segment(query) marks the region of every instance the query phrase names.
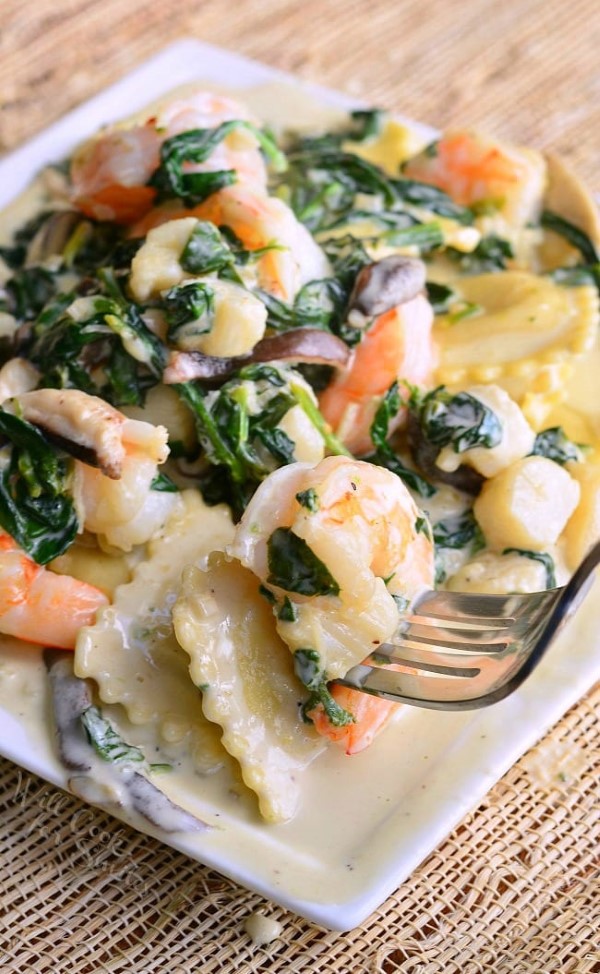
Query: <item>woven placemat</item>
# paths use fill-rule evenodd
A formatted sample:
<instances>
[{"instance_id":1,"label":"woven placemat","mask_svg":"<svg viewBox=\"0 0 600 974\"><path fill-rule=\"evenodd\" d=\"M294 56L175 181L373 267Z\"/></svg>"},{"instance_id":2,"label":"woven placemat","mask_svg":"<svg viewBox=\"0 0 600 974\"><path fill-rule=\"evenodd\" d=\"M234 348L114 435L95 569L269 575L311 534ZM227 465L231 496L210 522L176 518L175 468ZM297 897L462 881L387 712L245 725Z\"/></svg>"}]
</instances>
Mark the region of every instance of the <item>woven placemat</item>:
<instances>
[{"instance_id":1,"label":"woven placemat","mask_svg":"<svg viewBox=\"0 0 600 974\"><path fill-rule=\"evenodd\" d=\"M0 30L0 150L12 147L118 77L169 42L188 34L313 80L442 128L451 125L476 125L509 139L554 149L572 163L596 191L600 191L600 171L597 164L600 124L600 19L596 0L443 0L269 0L254 3L235 0L162 0L159 4L142 0L51 0L2 0Z\"/></svg>"},{"instance_id":2,"label":"woven placemat","mask_svg":"<svg viewBox=\"0 0 600 974\"><path fill-rule=\"evenodd\" d=\"M0 971L30 974L163 974L276 974L480 974L591 974L600 970L600 858L598 713L600 713L600 688L568 713L565 718L496 785L483 802L364 925L345 935L324 931L247 891L168 848L8 764L0 762L0 818L3 828L0 886L3 931L0 935ZM244 920L259 909L282 925L281 935L268 946L254 947L244 929Z\"/></svg>"},{"instance_id":3,"label":"woven placemat","mask_svg":"<svg viewBox=\"0 0 600 974\"><path fill-rule=\"evenodd\" d=\"M486 799L363 926L343 936L320 930L4 761L0 761L0 974L168 974L317 974L592 974L600 971L600 794L598 785L600 689L579 704L501 780ZM475 0L370 0L265 0L254 4L231 0L128 0L2 0L0 27L0 150L15 146L173 40L189 34L436 125L477 125L505 138L558 151L599 191L598 136L600 129L600 20L596 0ZM282 923L282 934L266 948L253 946L243 927L245 918L258 909Z\"/></svg>"}]
</instances>

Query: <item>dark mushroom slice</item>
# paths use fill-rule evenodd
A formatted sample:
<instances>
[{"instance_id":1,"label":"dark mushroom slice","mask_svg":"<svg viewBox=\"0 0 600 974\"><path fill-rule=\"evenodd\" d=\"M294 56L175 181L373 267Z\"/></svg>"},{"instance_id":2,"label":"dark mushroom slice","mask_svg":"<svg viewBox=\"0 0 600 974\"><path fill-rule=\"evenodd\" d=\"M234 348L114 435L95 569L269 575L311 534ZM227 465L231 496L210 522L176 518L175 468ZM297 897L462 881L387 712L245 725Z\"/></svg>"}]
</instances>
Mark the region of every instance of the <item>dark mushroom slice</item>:
<instances>
[{"instance_id":1,"label":"dark mushroom slice","mask_svg":"<svg viewBox=\"0 0 600 974\"><path fill-rule=\"evenodd\" d=\"M74 210L57 210L49 215L31 241L27 250L27 265L38 264L51 257L62 254L75 229L82 220L82 214Z\"/></svg>"},{"instance_id":2,"label":"dark mushroom slice","mask_svg":"<svg viewBox=\"0 0 600 974\"><path fill-rule=\"evenodd\" d=\"M196 379L218 385L244 366L254 363L279 361L283 362L332 365L342 368L347 365L350 355L350 348L340 339L331 333L317 329L297 328L284 333L263 339L257 343L250 354L226 358L205 355L197 351L188 352L172 351L168 364L163 374L163 383L168 384L180 383Z\"/></svg>"},{"instance_id":3,"label":"dark mushroom slice","mask_svg":"<svg viewBox=\"0 0 600 974\"><path fill-rule=\"evenodd\" d=\"M16 408L22 418L41 429L47 437L71 455L92 466L98 467L104 474L112 479L120 479L125 450L122 440L122 429L125 417L102 399L77 390L45 388L24 393L4 404L2 408Z\"/></svg>"},{"instance_id":4,"label":"dark mushroom slice","mask_svg":"<svg viewBox=\"0 0 600 974\"><path fill-rule=\"evenodd\" d=\"M451 472L445 471L437 466L436 461L440 451L439 447L430 443L424 436L418 421L413 413L409 411L407 429L408 444L415 463L425 476L432 480L446 484L458 490L474 496L479 494L485 478L478 472L465 464L461 464L456 470Z\"/></svg>"},{"instance_id":5,"label":"dark mushroom slice","mask_svg":"<svg viewBox=\"0 0 600 974\"><path fill-rule=\"evenodd\" d=\"M172 801L149 780L137 772L133 772L127 783L127 790L134 809L141 815L149 821L166 832L196 832L210 830L210 825L183 809Z\"/></svg>"},{"instance_id":6,"label":"dark mushroom slice","mask_svg":"<svg viewBox=\"0 0 600 974\"><path fill-rule=\"evenodd\" d=\"M72 781L94 781L93 767L98 758L86 733L82 717L93 705L91 689L87 682L75 676L73 666L73 654L54 650L46 650L43 655L50 681L53 712L61 761L70 770L87 774ZM108 775L124 789L131 807L139 814L158 827L167 832L196 832L208 830L210 826L172 801L152 782L126 764L120 765L106 765L103 773Z\"/></svg>"},{"instance_id":7,"label":"dark mushroom slice","mask_svg":"<svg viewBox=\"0 0 600 974\"><path fill-rule=\"evenodd\" d=\"M82 714L93 704L89 685L83 680L75 677L73 670L73 654L54 650L44 650L44 661L47 668L50 683L53 712L60 758L67 769L79 771L90 771L92 764L92 752L81 719Z\"/></svg>"},{"instance_id":8,"label":"dark mushroom slice","mask_svg":"<svg viewBox=\"0 0 600 974\"><path fill-rule=\"evenodd\" d=\"M376 317L412 299L424 290L426 281L426 271L424 263L418 259L396 255L392 255L379 261L366 265L358 274L349 301L348 312L357 311L366 318Z\"/></svg>"}]
</instances>

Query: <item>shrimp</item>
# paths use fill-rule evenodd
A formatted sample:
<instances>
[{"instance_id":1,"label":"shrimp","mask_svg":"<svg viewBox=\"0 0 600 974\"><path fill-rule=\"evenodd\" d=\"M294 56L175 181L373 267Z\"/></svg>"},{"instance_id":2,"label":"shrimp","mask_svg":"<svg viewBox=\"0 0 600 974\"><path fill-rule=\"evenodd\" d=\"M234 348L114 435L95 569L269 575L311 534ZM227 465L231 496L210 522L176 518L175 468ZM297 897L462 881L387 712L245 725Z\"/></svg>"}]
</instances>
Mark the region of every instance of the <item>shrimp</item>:
<instances>
[{"instance_id":1,"label":"shrimp","mask_svg":"<svg viewBox=\"0 0 600 974\"><path fill-rule=\"evenodd\" d=\"M187 97L167 102L155 115L141 123L107 129L100 135L84 143L75 154L71 163L72 203L88 217L128 225L141 219L153 207L157 191L147 184L160 163L161 146L165 140L189 130L212 128L231 120L254 121L247 110L233 100L203 91L195 91ZM267 176L265 164L255 137L247 128L230 132L203 163L186 165L186 171L234 170L239 181L264 190Z\"/></svg>"},{"instance_id":2,"label":"shrimp","mask_svg":"<svg viewBox=\"0 0 600 974\"><path fill-rule=\"evenodd\" d=\"M478 133L458 130L446 133L436 143L411 159L404 165L404 176L441 187L457 203L469 206L482 203L492 204L508 223L516 227L523 227L538 216L546 183L546 164L541 154L531 150L498 143Z\"/></svg>"},{"instance_id":3,"label":"shrimp","mask_svg":"<svg viewBox=\"0 0 600 974\"><path fill-rule=\"evenodd\" d=\"M159 465L165 461L169 453L167 429L163 426L129 418L102 399L78 390L45 388L24 393L8 406L17 409L23 418L60 439L76 459L73 486L73 495L80 522L86 529L102 535L107 543L126 551L149 540L162 525L178 500L178 494L153 490L152 484L157 475Z\"/></svg>"},{"instance_id":4,"label":"shrimp","mask_svg":"<svg viewBox=\"0 0 600 974\"><path fill-rule=\"evenodd\" d=\"M364 455L373 448L369 432L378 404L378 400L395 380L402 379L418 385L428 383L437 360L431 334L434 313L427 299L421 294L378 316L355 349L348 368L338 373L332 382L319 396L320 411L350 452ZM397 426L402 420L403 416L401 412L395 420Z\"/></svg>"},{"instance_id":5,"label":"shrimp","mask_svg":"<svg viewBox=\"0 0 600 974\"><path fill-rule=\"evenodd\" d=\"M391 638L399 625L399 606L407 606L424 590L434 586L434 551L426 521L403 483L391 471L360 461L338 456L325 458L316 465L293 463L271 474L257 490L241 520L228 552L256 575L275 598L276 629L294 655L297 673L309 688L339 678L368 655L368 650ZM320 701L309 711L318 732L345 745L350 754L366 746L384 725L392 711L387 703L350 689L333 686L331 693L349 715L346 726L334 727Z\"/></svg>"},{"instance_id":6,"label":"shrimp","mask_svg":"<svg viewBox=\"0 0 600 974\"><path fill-rule=\"evenodd\" d=\"M162 528L166 520L180 502L180 494L155 490L152 485L158 473L158 465L164 461L168 453L167 430L161 426L122 417L121 445L122 451L118 478L106 475L106 471L79 461L75 462L73 493L80 520L84 528L100 536L100 541L124 551L130 551L134 546L146 543Z\"/></svg>"},{"instance_id":7,"label":"shrimp","mask_svg":"<svg viewBox=\"0 0 600 974\"><path fill-rule=\"evenodd\" d=\"M108 598L100 589L67 575L59 575L37 564L25 554L8 534L0 532L0 632L28 641L48 646L73 650L80 627L93 624L97 610L109 603Z\"/></svg>"},{"instance_id":8,"label":"shrimp","mask_svg":"<svg viewBox=\"0 0 600 974\"><path fill-rule=\"evenodd\" d=\"M185 209L177 204L167 204L154 209L132 227L131 236L145 236L151 230L169 221L189 217L194 217L221 226L230 227L247 250L256 251L272 247L258 257L254 281L248 281L278 298L291 302L301 286L310 281L329 276L332 270L326 257L307 229L298 221L293 212L283 201L256 191L251 187L237 184L214 193L196 207Z\"/></svg>"}]
</instances>

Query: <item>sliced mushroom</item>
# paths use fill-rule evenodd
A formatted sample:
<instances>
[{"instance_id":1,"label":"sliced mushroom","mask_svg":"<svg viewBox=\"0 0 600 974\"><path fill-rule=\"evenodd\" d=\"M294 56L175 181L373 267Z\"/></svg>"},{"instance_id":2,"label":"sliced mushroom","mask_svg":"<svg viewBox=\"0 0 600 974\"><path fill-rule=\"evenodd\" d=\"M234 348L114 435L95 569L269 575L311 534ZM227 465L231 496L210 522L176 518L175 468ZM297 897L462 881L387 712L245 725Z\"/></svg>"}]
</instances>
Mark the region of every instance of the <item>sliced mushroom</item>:
<instances>
[{"instance_id":1,"label":"sliced mushroom","mask_svg":"<svg viewBox=\"0 0 600 974\"><path fill-rule=\"evenodd\" d=\"M44 661L48 670L52 697L53 712L57 735L60 757L64 765L70 770L90 771L92 762L92 753L80 717L92 704L92 698L89 686L85 681L74 676L73 667L73 654L47 649L44 654Z\"/></svg>"},{"instance_id":2,"label":"sliced mushroom","mask_svg":"<svg viewBox=\"0 0 600 974\"><path fill-rule=\"evenodd\" d=\"M158 464L164 462L169 452L167 444L168 432L165 427L130 419L101 399L78 390L47 388L24 393L14 400L8 400L2 407L20 414L24 419L41 429L49 439L70 455L90 466L98 467L104 475L112 479L120 479L127 445Z\"/></svg>"},{"instance_id":3,"label":"sliced mushroom","mask_svg":"<svg viewBox=\"0 0 600 974\"><path fill-rule=\"evenodd\" d=\"M127 782L127 790L134 809L141 815L149 821L166 832L195 832L208 830L210 827L207 823L188 812L173 802L149 780L137 772L133 772Z\"/></svg>"},{"instance_id":4,"label":"sliced mushroom","mask_svg":"<svg viewBox=\"0 0 600 974\"><path fill-rule=\"evenodd\" d=\"M364 266L357 276L349 303L349 312L358 312L366 318L378 316L410 300L425 288L426 274L425 265L421 260L397 255L392 255L377 262Z\"/></svg>"},{"instance_id":5,"label":"sliced mushroom","mask_svg":"<svg viewBox=\"0 0 600 974\"><path fill-rule=\"evenodd\" d=\"M72 791L95 804L111 807L122 805L129 806L146 819L166 832L191 832L209 829L209 825L173 802L147 778L125 765L107 765L103 770L103 777L109 781L98 781L93 766L98 759L87 736L81 719L84 712L93 705L91 690L87 682L74 675L73 654L48 650L43 654L51 686L52 706L58 741L60 758L67 769L80 772L68 781Z\"/></svg>"},{"instance_id":6,"label":"sliced mushroom","mask_svg":"<svg viewBox=\"0 0 600 974\"><path fill-rule=\"evenodd\" d=\"M101 399L77 390L52 389L48 388L24 393L17 399L19 413L24 419L43 430L49 438L71 455L90 465L99 467L105 475L113 479L120 478L125 452L122 436L122 428L126 417ZM13 402L9 400L4 406L10 408Z\"/></svg>"},{"instance_id":7,"label":"sliced mushroom","mask_svg":"<svg viewBox=\"0 0 600 974\"><path fill-rule=\"evenodd\" d=\"M62 254L67 243L75 228L82 220L81 214L73 210L59 210L49 215L31 241L27 250L27 265L39 264L50 257Z\"/></svg>"},{"instance_id":8,"label":"sliced mushroom","mask_svg":"<svg viewBox=\"0 0 600 974\"><path fill-rule=\"evenodd\" d=\"M242 367L254 363L277 361L334 365L342 368L347 364L350 354L350 349L342 340L330 333L318 329L298 328L282 334L263 339L257 343L248 355L225 358L205 355L199 352L184 352L172 351L168 365L163 374L163 383L168 384L178 383L199 379L218 385Z\"/></svg>"}]
</instances>

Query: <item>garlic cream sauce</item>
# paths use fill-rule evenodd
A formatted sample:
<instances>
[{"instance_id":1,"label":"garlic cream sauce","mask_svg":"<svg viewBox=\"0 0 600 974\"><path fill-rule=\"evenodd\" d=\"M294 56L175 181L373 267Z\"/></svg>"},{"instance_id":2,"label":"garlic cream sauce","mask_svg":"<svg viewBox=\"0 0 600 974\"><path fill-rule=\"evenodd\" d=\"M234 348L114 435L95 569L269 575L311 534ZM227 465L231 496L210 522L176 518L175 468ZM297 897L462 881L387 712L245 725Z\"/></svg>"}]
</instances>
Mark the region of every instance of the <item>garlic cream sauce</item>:
<instances>
[{"instance_id":1,"label":"garlic cream sauce","mask_svg":"<svg viewBox=\"0 0 600 974\"><path fill-rule=\"evenodd\" d=\"M155 725L131 722L120 704L102 705L102 711L128 743L142 747L149 762L170 764L172 769L151 778L171 800L209 824L210 831L169 835L168 842L261 891L257 870L282 896L313 902L345 901L358 896L374 877L387 875L387 862L394 843L409 843L408 863L415 866L448 829L439 830L439 807L445 805L450 823L457 821L498 777L520 753L519 743L498 757L494 741L504 740L506 727L524 727L523 745L531 744L547 725L546 699L563 691L576 667L585 667L593 649L600 650L598 603L600 580L532 681L518 694L485 713L443 714L399 706L395 722L369 750L349 758L333 745L303 772L301 806L295 818L286 824L266 825L259 817L256 799L245 787L229 761L205 774L190 756L188 734L157 737ZM0 730L9 734L16 725L26 732L30 757L19 760L66 787L74 774L61 767L56 754L47 675L40 649L3 636L0 640ZM277 84L227 93L237 97L275 127L330 128L343 120L343 112L317 103L298 89ZM588 428L600 436L600 403L597 390L600 354L597 346L578 362L569 381L567 401L551 417L571 429ZM98 786L73 779L70 789L92 803L102 806L107 788L110 809L142 830L165 838L162 832L121 804L104 767L100 770ZM44 197L41 179L2 214L0 238L7 242L13 230L38 209ZM413 152L423 136L399 126L379 149L379 155L396 163L408 145ZM436 501L446 514L461 510L462 502L448 491ZM19 748L6 738L0 748L18 759ZM207 538L213 533L210 511L206 523Z\"/></svg>"}]
</instances>

